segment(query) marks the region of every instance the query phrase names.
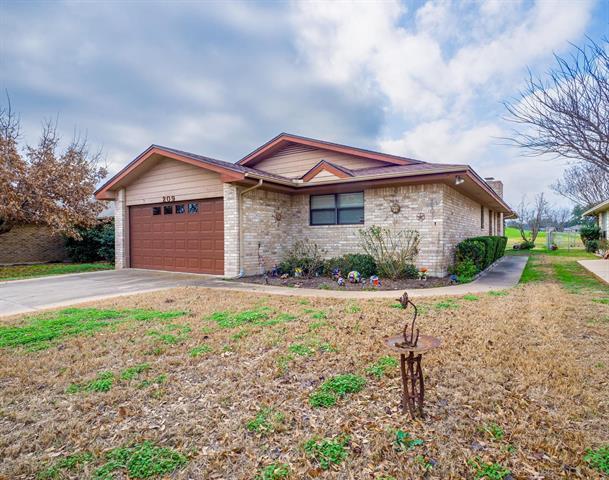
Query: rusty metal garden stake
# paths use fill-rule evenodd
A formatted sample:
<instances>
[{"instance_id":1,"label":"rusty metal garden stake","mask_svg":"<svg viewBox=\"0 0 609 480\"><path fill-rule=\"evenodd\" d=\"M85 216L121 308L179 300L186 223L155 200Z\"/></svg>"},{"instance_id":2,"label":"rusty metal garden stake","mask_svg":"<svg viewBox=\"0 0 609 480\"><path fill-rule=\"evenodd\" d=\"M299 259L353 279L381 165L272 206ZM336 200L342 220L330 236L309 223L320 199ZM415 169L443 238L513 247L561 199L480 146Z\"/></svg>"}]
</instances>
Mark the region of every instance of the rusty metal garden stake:
<instances>
[{"instance_id":1,"label":"rusty metal garden stake","mask_svg":"<svg viewBox=\"0 0 609 480\"><path fill-rule=\"evenodd\" d=\"M417 307L410 301L406 291L399 300L404 310L411 304L414 309L414 314L412 322L406 322L402 334L394 337L386 338L385 344L400 354L400 367L403 386L401 407L404 413L409 412L412 418L425 416L423 409L425 390L421 363L423 353L438 347L441 343L438 338L419 334L419 329L415 327L418 311Z\"/></svg>"}]
</instances>

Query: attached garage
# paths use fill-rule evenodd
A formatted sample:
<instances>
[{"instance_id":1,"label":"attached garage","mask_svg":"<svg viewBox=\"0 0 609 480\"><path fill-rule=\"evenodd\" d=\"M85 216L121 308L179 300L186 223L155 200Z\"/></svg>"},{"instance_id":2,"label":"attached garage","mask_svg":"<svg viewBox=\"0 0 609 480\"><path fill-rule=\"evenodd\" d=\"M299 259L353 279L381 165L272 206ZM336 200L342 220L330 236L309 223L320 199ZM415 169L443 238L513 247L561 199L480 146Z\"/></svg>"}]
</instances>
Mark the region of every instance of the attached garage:
<instances>
[{"instance_id":1,"label":"attached garage","mask_svg":"<svg viewBox=\"0 0 609 480\"><path fill-rule=\"evenodd\" d=\"M153 269L183 272L215 274L222 275L224 271L224 241L223 198L195 199L183 201L132 206L129 207L130 266L134 268Z\"/></svg>"}]
</instances>

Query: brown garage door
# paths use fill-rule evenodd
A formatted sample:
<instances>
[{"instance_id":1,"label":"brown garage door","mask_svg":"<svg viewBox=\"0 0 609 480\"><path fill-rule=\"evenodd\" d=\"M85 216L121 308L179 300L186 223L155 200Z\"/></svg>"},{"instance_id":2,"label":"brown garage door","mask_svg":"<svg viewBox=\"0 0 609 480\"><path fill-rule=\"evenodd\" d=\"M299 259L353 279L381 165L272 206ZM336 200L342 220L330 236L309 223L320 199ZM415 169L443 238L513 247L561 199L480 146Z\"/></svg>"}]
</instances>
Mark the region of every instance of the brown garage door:
<instances>
[{"instance_id":1,"label":"brown garage door","mask_svg":"<svg viewBox=\"0 0 609 480\"><path fill-rule=\"evenodd\" d=\"M156 269L183 272L218 274L224 274L224 235L223 198L212 199L196 200L129 207L130 223L130 260L132 268Z\"/></svg>"}]
</instances>

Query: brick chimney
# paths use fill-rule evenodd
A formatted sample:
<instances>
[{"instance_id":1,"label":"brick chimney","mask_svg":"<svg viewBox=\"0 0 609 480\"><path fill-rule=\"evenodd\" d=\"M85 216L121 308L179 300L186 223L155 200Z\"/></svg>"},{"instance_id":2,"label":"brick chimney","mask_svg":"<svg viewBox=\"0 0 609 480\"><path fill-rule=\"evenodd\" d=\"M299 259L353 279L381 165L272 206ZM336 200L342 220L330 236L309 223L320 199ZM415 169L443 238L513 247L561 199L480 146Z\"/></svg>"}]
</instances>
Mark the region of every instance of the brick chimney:
<instances>
[{"instance_id":1,"label":"brick chimney","mask_svg":"<svg viewBox=\"0 0 609 480\"><path fill-rule=\"evenodd\" d=\"M498 180L495 180L494 177L485 177L484 179L487 184L499 195L499 197L503 198L503 185L502 181Z\"/></svg>"}]
</instances>

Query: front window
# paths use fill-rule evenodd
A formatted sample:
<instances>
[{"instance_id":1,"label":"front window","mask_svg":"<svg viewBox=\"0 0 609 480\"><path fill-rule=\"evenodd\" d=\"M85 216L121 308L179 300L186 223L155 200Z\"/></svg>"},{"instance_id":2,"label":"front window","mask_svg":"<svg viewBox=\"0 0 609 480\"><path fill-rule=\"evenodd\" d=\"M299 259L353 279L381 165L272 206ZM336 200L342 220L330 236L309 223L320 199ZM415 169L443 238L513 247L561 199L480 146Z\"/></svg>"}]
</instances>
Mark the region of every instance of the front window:
<instances>
[{"instance_id":1,"label":"front window","mask_svg":"<svg viewBox=\"0 0 609 480\"><path fill-rule=\"evenodd\" d=\"M363 192L355 192L353 193L318 195L312 195L310 198L310 225L316 225L356 224L364 224L364 197Z\"/></svg>"}]
</instances>

